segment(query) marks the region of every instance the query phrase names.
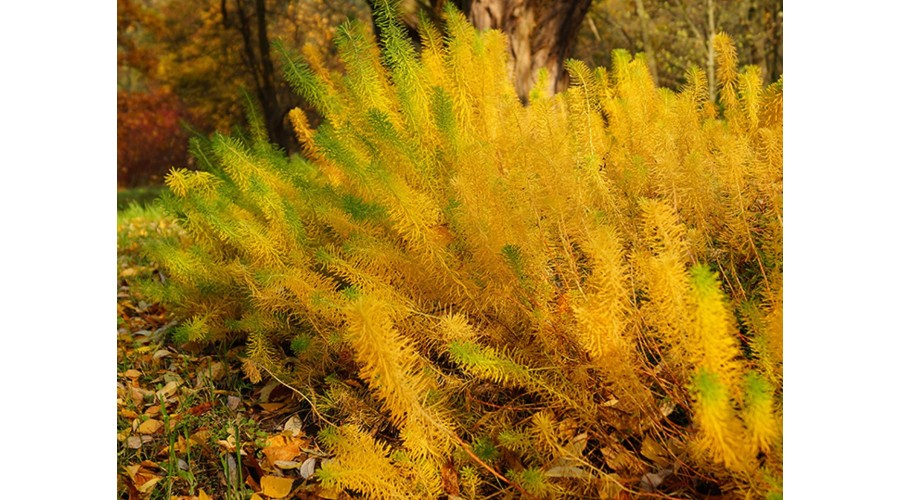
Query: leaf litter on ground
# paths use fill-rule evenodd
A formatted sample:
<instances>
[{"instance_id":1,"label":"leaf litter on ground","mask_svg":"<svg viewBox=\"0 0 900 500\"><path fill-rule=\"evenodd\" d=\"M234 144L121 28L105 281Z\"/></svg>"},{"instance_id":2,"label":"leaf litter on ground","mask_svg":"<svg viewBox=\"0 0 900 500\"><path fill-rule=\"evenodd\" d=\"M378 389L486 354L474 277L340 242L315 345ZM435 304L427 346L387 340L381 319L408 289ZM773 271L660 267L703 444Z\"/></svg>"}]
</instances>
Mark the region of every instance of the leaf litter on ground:
<instances>
[{"instance_id":1,"label":"leaf litter on ground","mask_svg":"<svg viewBox=\"0 0 900 500\"><path fill-rule=\"evenodd\" d=\"M350 498L319 486L314 477L317 459L325 456L306 433L300 402L292 391L269 379L253 385L241 371L243 347L226 348L176 344L171 333L179 321L140 293L139 280L159 278L159 269L138 253L138 240L180 230L158 210L135 208L120 214L118 228L117 323L117 384L118 498L133 500L175 499L180 500L251 498Z\"/></svg>"}]
</instances>

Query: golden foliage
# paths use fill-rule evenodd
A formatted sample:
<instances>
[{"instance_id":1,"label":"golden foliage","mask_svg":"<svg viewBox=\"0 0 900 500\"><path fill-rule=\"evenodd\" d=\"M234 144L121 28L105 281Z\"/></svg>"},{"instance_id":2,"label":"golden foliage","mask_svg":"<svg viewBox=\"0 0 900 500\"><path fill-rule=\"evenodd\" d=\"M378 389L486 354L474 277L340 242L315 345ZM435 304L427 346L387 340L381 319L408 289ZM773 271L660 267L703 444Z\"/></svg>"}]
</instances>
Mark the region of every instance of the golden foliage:
<instances>
[{"instance_id":1,"label":"golden foliage","mask_svg":"<svg viewBox=\"0 0 900 500\"><path fill-rule=\"evenodd\" d=\"M322 435L336 456L319 474L324 482L377 498L441 496L441 470L449 461L459 465L459 492L478 498L500 484L548 495L614 495L646 473L689 460L678 473L714 475L726 489L762 497L770 486L766 475L781 469L781 144L781 81L762 90L757 70L739 71L727 37L717 37L723 118L710 109L703 73L693 69L681 93L655 88L644 61L619 51L610 72L570 61L573 86L561 96L539 96L523 107L507 78L505 41L499 32L476 32L452 6L448 8L446 41L426 22L421 56L392 22L391 3L379 6L386 34L382 51L357 23L341 27L336 38L348 75L342 79L282 51L288 79L326 118L313 130L299 110L289 114L307 157L287 157L259 139L214 138L197 149L210 157L208 174L173 171L164 203L195 237L188 249L173 242L152 248L171 275L166 286L181 300L171 306L192 317L191 332L211 324L201 339L237 332L248 336L246 373L253 379L288 367L283 345L295 338L315 338L315 355L290 358L299 381L320 396L319 410L344 423ZM656 443L653 454L633 452L633 440Z\"/></svg>"}]
</instances>

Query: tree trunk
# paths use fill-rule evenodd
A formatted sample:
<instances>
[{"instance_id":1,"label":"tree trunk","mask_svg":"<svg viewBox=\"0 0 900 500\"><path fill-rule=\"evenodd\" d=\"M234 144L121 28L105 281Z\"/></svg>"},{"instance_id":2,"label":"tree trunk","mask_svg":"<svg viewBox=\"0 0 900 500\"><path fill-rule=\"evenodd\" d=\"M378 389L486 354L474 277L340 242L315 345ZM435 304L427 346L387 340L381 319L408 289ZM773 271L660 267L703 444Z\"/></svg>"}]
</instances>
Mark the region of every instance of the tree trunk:
<instances>
[{"instance_id":1,"label":"tree trunk","mask_svg":"<svg viewBox=\"0 0 900 500\"><path fill-rule=\"evenodd\" d=\"M553 1L547 0L471 0L467 2L457 2L477 29L500 29L508 35L515 90L524 102L537 79L537 73L542 68L546 68L549 74L547 91L551 94L564 90L568 82L568 76L564 68L565 61L570 55L578 34L578 29L589 9L592 0Z\"/></svg>"},{"instance_id":2,"label":"tree trunk","mask_svg":"<svg viewBox=\"0 0 900 500\"><path fill-rule=\"evenodd\" d=\"M242 0L236 0L237 20L235 27L240 33L243 43L245 61L253 80L255 93L259 103L269 138L274 143L287 150L290 144L290 137L284 125L284 111L279 103L274 66L271 57L267 26L265 0L255 0L252 7ZM227 15L227 1L222 1L221 5L225 27L232 27ZM251 17L255 15L255 26Z\"/></svg>"},{"instance_id":3,"label":"tree trunk","mask_svg":"<svg viewBox=\"0 0 900 500\"><path fill-rule=\"evenodd\" d=\"M524 103L537 79L537 73L542 68L546 68L549 74L547 91L551 94L564 90L568 82L568 76L564 68L565 61L571 53L577 38L578 30L588 11L592 0L555 1L551 0L451 0L469 19L478 30L499 29L508 36L515 90ZM428 2L405 0L400 3L402 14L401 19L406 25L414 41L418 41L416 9L425 6L428 14L433 18L437 18L447 0L432 0ZM366 0L370 7L374 5L374 0ZM374 27L377 36L379 30L377 23Z\"/></svg>"}]
</instances>

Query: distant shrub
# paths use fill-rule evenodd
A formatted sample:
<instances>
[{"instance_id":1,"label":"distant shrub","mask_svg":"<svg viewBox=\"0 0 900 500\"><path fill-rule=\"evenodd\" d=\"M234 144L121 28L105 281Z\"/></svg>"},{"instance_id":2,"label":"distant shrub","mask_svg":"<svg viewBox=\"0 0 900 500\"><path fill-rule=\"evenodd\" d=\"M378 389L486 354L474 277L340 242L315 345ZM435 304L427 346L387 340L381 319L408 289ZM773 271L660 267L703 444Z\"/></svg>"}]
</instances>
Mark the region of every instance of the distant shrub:
<instances>
[{"instance_id":1,"label":"distant shrub","mask_svg":"<svg viewBox=\"0 0 900 500\"><path fill-rule=\"evenodd\" d=\"M180 101L173 93L163 90L157 90L146 92L127 92L119 90L117 98L117 154L117 178L119 187L128 187L161 184L165 173L176 165L182 167L189 164L188 144L189 134L180 126L180 121L190 119Z\"/></svg>"}]
</instances>

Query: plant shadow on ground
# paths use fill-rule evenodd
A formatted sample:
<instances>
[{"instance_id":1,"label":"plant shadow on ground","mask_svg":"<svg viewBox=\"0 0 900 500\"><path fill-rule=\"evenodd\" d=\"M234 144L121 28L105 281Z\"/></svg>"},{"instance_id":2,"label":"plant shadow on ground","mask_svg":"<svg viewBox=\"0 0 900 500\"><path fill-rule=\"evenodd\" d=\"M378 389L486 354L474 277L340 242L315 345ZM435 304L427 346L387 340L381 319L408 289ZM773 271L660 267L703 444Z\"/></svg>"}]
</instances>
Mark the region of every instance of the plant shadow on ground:
<instances>
[{"instance_id":1,"label":"plant shadow on ground","mask_svg":"<svg viewBox=\"0 0 900 500\"><path fill-rule=\"evenodd\" d=\"M177 324L160 306L144 298L134 284L159 274L157 267L138 253L141 239L175 235L181 230L155 206L132 205L117 216L117 478L119 499L193 499L338 498L345 495L320 488L312 475L318 462L325 456L302 429L308 408L287 388L273 380L267 384L251 385L240 368L244 347L225 344L203 348L193 343L177 344L172 337Z\"/></svg>"}]
</instances>

